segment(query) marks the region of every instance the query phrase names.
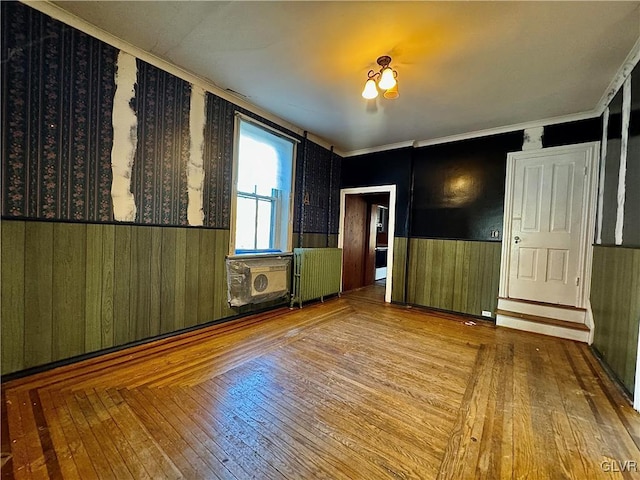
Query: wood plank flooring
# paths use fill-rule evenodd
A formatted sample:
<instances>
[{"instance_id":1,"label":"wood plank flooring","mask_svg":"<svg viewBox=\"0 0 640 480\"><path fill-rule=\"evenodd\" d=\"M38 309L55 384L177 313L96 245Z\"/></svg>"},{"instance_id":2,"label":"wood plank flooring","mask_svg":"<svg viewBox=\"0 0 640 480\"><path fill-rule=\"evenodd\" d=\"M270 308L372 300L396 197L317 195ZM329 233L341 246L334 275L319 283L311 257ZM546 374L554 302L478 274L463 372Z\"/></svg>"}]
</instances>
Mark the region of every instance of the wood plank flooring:
<instances>
[{"instance_id":1,"label":"wood plank flooring","mask_svg":"<svg viewBox=\"0 0 640 480\"><path fill-rule=\"evenodd\" d=\"M443 318L415 309L377 302L381 288L377 286L291 311L284 309L207 328L3 384L2 389L2 478L137 479L181 478L194 479L491 479L514 478L631 479L639 476L632 462L640 463L640 418L606 376L586 345L484 325L465 325L463 318Z\"/></svg>"}]
</instances>

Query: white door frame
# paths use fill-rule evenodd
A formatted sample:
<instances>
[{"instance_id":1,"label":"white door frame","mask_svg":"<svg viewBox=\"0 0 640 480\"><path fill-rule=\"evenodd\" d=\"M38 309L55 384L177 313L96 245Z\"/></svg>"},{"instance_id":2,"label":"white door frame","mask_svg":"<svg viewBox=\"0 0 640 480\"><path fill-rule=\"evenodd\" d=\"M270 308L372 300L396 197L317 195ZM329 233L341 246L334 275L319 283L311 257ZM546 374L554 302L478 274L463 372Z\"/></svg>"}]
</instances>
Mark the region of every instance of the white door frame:
<instances>
[{"instance_id":1,"label":"white door frame","mask_svg":"<svg viewBox=\"0 0 640 480\"><path fill-rule=\"evenodd\" d=\"M600 148L600 142L590 142L580 144L514 152L508 153L507 157L502 249L501 254L501 265L499 289L499 297L508 298L509 265L511 252L512 228L511 222L516 158L523 156L529 157L538 153L541 157L550 153L557 153L587 150L585 183L584 182L579 271L580 279L578 307L591 311L589 299L590 293L593 251L593 242L595 231L595 224L597 193L597 173Z\"/></svg>"},{"instance_id":2,"label":"white door frame","mask_svg":"<svg viewBox=\"0 0 640 480\"><path fill-rule=\"evenodd\" d=\"M347 195L385 193L389 194L388 244L387 257L387 272L385 294L385 302L391 303L393 260L395 225L396 203L396 184L388 185L350 188L340 189L340 213L338 239L338 247L343 249L344 241L345 203Z\"/></svg>"}]
</instances>

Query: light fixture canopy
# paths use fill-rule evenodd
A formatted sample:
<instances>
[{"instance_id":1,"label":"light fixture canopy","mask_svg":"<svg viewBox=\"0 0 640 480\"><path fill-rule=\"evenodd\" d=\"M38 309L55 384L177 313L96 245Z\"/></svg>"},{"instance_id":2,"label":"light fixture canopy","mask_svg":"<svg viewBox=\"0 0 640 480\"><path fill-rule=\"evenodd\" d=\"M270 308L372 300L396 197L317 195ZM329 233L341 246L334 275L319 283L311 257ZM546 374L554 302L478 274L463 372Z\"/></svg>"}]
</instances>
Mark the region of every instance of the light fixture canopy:
<instances>
[{"instance_id":1,"label":"light fixture canopy","mask_svg":"<svg viewBox=\"0 0 640 480\"><path fill-rule=\"evenodd\" d=\"M384 91L383 97L390 99L394 99L399 96L397 86L397 72L390 67L391 57L385 55L378 58L377 63L382 68L377 72L371 69L368 73L368 78L363 89L362 96L366 99L375 99L378 95L378 88Z\"/></svg>"}]
</instances>

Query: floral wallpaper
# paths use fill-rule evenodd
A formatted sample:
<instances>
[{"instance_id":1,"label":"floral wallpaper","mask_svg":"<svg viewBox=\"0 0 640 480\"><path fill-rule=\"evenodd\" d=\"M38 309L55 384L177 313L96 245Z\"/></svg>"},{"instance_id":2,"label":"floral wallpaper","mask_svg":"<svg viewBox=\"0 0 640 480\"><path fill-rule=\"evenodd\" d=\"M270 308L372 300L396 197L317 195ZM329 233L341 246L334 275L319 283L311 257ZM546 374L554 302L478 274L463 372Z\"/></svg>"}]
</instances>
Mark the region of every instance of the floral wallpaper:
<instances>
[{"instance_id":1,"label":"floral wallpaper","mask_svg":"<svg viewBox=\"0 0 640 480\"><path fill-rule=\"evenodd\" d=\"M112 117L118 50L18 2L1 2L2 21L2 218L21 218L102 222L114 222L111 195L111 151L113 143ZM189 83L138 59L135 97L130 104L137 117L137 146L131 176L131 188L137 208L136 224L178 226L187 225L188 193L186 171L190 148L189 116L191 87ZM204 158L205 181L203 195L204 227L229 229L230 221L234 126L234 112L239 111L300 140L297 157L294 232L337 233L341 158L311 141L306 141L306 165L303 169L304 141L299 135L215 95L207 92ZM306 174L304 194L302 190L303 170Z\"/></svg>"},{"instance_id":2,"label":"floral wallpaper","mask_svg":"<svg viewBox=\"0 0 640 480\"><path fill-rule=\"evenodd\" d=\"M3 216L75 220L112 221L110 189L111 185L110 155L112 142L111 114L114 90L114 66L118 50L17 2L1 2L2 30L2 96L2 212Z\"/></svg>"},{"instance_id":3,"label":"floral wallpaper","mask_svg":"<svg viewBox=\"0 0 640 480\"><path fill-rule=\"evenodd\" d=\"M234 117L235 105L215 95L208 93L206 97L206 114L204 160L205 173L204 196L203 205L205 217L205 225L228 229L230 224L231 190L232 176L234 129Z\"/></svg>"},{"instance_id":4,"label":"floral wallpaper","mask_svg":"<svg viewBox=\"0 0 640 480\"><path fill-rule=\"evenodd\" d=\"M189 83L138 59L138 81L133 105L138 121L138 144L133 166L131 186L137 208L136 223L162 225L187 225L187 190L186 167L189 158L190 140L189 124L190 94L191 89Z\"/></svg>"},{"instance_id":5,"label":"floral wallpaper","mask_svg":"<svg viewBox=\"0 0 640 480\"><path fill-rule=\"evenodd\" d=\"M298 156L296 168L296 197L294 217L294 232L332 234L338 234L339 210L339 196L341 176L341 157L311 141L306 140L306 152L305 154L304 141L298 146ZM303 171L305 180L303 181ZM304 158L306 154L306 162Z\"/></svg>"}]
</instances>

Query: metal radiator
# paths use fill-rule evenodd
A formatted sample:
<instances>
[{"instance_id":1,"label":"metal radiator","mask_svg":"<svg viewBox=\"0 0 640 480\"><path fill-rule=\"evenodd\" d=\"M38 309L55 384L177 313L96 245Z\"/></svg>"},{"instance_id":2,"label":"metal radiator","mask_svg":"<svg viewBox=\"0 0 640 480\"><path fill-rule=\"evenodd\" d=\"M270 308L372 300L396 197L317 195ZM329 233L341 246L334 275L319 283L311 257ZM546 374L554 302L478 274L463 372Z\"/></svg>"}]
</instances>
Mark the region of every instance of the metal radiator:
<instances>
[{"instance_id":1,"label":"metal radiator","mask_svg":"<svg viewBox=\"0 0 640 480\"><path fill-rule=\"evenodd\" d=\"M323 300L325 296L340 293L341 285L342 249L336 248L295 248L293 260L294 267L293 286L291 301L291 308L297 302L302 309L302 302L317 299Z\"/></svg>"}]
</instances>

